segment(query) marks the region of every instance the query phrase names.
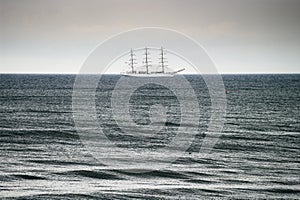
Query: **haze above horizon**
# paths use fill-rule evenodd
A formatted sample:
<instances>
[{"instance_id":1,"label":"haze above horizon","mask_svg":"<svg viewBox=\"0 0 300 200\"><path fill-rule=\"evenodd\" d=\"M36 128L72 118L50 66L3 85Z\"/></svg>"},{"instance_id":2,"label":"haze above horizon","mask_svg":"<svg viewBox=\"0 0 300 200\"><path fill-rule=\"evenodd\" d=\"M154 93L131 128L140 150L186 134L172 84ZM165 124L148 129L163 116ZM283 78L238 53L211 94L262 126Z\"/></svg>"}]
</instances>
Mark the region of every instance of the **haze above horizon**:
<instances>
[{"instance_id":1,"label":"haze above horizon","mask_svg":"<svg viewBox=\"0 0 300 200\"><path fill-rule=\"evenodd\" d=\"M219 0L190 0L186 1L174 0L161 1L157 0L148 1L130 0L126 1L114 0L99 1L95 0L55 0L49 1L29 0L25 1L11 0L0 0L0 73L33 73L76 74L85 60L93 49L100 43L109 37L123 31L140 27L162 27L177 30L193 38L205 48L221 74L286 73L300 73L300 1L294 0L254 0L250 1L230 0L225 1ZM118 69L113 72L118 74Z\"/></svg>"}]
</instances>

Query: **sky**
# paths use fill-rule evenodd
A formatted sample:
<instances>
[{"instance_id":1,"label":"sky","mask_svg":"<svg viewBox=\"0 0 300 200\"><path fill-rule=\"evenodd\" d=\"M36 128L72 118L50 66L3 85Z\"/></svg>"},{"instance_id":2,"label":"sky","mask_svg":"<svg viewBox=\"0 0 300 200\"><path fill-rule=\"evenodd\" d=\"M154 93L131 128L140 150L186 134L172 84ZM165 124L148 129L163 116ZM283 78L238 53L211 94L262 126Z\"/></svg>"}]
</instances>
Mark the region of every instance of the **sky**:
<instances>
[{"instance_id":1,"label":"sky","mask_svg":"<svg viewBox=\"0 0 300 200\"><path fill-rule=\"evenodd\" d=\"M204 47L210 57L216 65L217 70L221 73L300 73L300 0L161 0L31 0L0 0L0 73L77 73L85 60L93 49L100 43L112 35L131 29L141 27L162 27L176 30L193 38Z\"/></svg>"}]
</instances>

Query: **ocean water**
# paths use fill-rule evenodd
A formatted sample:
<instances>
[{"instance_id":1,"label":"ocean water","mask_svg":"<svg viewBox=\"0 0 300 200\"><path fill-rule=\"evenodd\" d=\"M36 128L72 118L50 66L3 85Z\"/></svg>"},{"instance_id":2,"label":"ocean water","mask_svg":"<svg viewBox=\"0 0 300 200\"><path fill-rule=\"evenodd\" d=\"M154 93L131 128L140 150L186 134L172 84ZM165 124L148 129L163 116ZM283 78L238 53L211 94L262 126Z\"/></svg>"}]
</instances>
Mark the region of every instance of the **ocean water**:
<instances>
[{"instance_id":1,"label":"ocean water","mask_svg":"<svg viewBox=\"0 0 300 200\"><path fill-rule=\"evenodd\" d=\"M193 88L199 102L200 120L196 123L183 124L182 126L195 127L197 132L191 145L177 160L162 168L156 168L155 162L151 166L155 170L143 173L136 173L105 164L89 150L78 133L74 122L72 106L72 98L75 75L0 75L0 198L38 199L129 199L133 198L154 199L196 199L219 198L254 199L261 198L300 199L300 75L222 75L227 93L227 110L224 127L218 142L207 156L200 157L200 150L206 131L211 113L211 103L208 90L201 76L191 75L185 76ZM163 106L155 110L166 109L164 122L157 125L164 128L154 134L129 135L118 127L111 108L112 92L121 76L107 75L102 77L96 90L95 100L97 121L107 138L112 141L120 149L133 151L155 151L163 148L173 140L180 125L181 112L180 103L175 94L167 88L153 84L145 85L134 92L130 100L130 115L135 124L142 126L152 126L151 121L161 119L151 118L151 106L159 103ZM88 129L90 118L83 113ZM163 152L158 157L166 158L170 155ZM133 131L137 128L129 126L125 129ZM116 155L121 152L110 152ZM190 97L186 95L187 103Z\"/></svg>"}]
</instances>

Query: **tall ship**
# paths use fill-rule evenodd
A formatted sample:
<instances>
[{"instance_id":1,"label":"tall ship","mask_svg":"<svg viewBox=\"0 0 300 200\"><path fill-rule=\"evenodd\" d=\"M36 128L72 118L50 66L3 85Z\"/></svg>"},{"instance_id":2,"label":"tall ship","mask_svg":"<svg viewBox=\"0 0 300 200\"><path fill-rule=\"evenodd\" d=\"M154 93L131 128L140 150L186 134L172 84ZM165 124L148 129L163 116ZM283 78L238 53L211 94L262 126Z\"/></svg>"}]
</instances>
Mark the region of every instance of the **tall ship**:
<instances>
[{"instance_id":1,"label":"tall ship","mask_svg":"<svg viewBox=\"0 0 300 200\"><path fill-rule=\"evenodd\" d=\"M129 70L126 71L120 74L123 76L138 77L171 77L175 75L180 72L186 70L183 68L179 70L175 71L174 71L168 67L167 66L166 54L163 47L160 48L159 61L159 63L155 65L152 64L150 57L149 48L145 47L144 59L143 60L143 65L139 66L137 66L137 62L136 57L132 48L130 51L130 55L129 62L127 62L128 66L129 66Z\"/></svg>"}]
</instances>

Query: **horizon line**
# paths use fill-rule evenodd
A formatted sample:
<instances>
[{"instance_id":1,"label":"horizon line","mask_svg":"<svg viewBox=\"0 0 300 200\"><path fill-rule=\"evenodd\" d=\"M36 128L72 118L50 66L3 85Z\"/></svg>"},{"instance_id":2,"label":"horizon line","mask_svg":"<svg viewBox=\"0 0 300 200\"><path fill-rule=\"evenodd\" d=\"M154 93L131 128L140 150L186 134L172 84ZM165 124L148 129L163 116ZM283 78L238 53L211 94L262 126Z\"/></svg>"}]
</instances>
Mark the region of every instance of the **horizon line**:
<instances>
[{"instance_id":1,"label":"horizon line","mask_svg":"<svg viewBox=\"0 0 300 200\"><path fill-rule=\"evenodd\" d=\"M21 74L28 75L122 75L119 73L83 73L65 72L0 72L0 75L14 75L12 74L19 75L23 75ZM220 73L181 73L176 75L212 75L216 74L223 75L257 75L271 75L276 74L280 75L288 74L286 75L295 74L300 74L300 72L224 72Z\"/></svg>"}]
</instances>

